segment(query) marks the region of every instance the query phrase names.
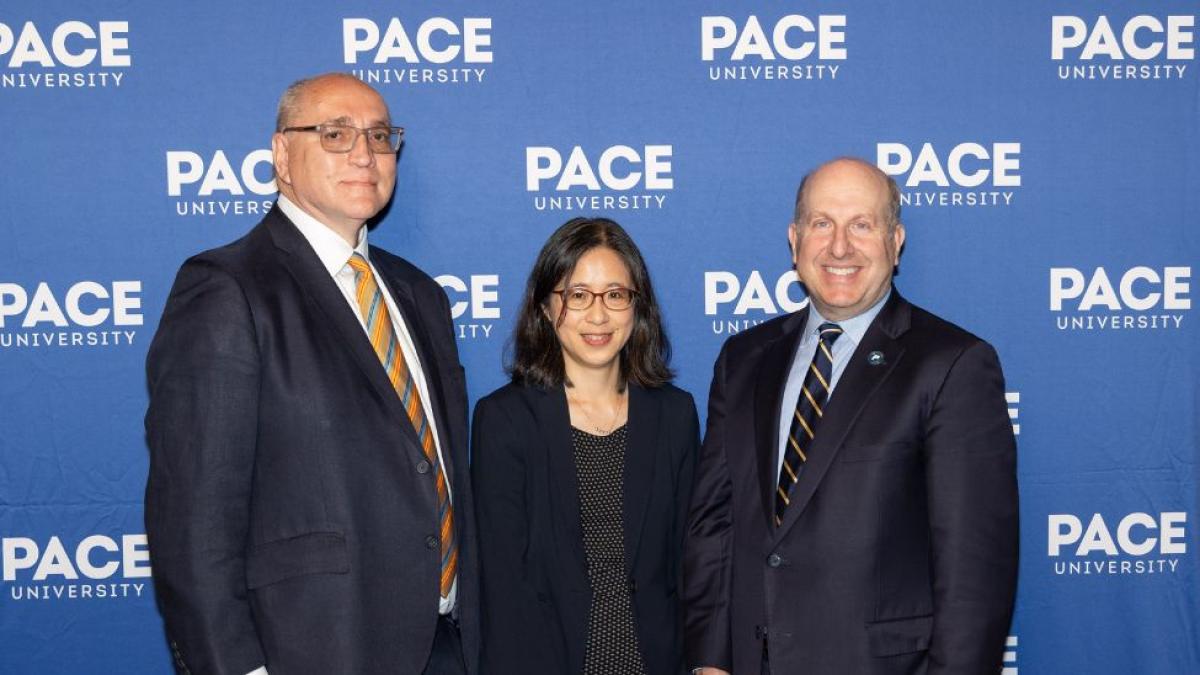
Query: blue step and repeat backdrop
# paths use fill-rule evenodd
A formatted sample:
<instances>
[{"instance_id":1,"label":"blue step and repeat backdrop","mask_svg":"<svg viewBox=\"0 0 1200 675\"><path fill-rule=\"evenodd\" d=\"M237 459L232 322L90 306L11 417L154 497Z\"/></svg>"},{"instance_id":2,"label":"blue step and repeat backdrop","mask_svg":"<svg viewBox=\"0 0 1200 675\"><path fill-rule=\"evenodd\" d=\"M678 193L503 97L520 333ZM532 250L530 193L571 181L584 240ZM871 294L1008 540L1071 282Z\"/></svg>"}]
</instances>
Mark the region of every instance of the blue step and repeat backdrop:
<instances>
[{"instance_id":1,"label":"blue step and repeat backdrop","mask_svg":"<svg viewBox=\"0 0 1200 675\"><path fill-rule=\"evenodd\" d=\"M344 70L378 87L407 133L395 198L371 240L412 260L439 278L451 300L472 400L503 383L502 356L528 267L546 235L571 216L600 213L625 224L643 248L662 296L681 384L704 404L713 360L726 337L805 302L789 270L785 234L797 181L817 163L842 154L861 155L898 179L909 239L897 285L908 298L992 341L1002 357L1019 453L1022 529L1019 597L1003 673L1200 673L1197 494L1200 400L1195 271L1200 255L1200 74L1195 1L1183 2L654 2L259 2L152 3L15 0L0 6L0 329L0 673L166 673L171 666L154 603L141 504L146 474L144 356L178 265L189 255L234 239L255 224L275 199L268 148L277 97L294 78Z\"/></svg>"}]
</instances>

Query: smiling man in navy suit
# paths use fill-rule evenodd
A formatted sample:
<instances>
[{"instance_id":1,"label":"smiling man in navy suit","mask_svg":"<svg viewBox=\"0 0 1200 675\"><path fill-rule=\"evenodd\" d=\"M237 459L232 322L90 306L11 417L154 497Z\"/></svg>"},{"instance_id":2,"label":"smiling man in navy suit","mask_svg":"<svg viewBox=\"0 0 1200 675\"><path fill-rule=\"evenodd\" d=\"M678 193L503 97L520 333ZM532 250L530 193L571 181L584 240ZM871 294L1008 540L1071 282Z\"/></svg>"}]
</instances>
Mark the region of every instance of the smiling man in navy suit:
<instances>
[{"instance_id":1,"label":"smiling man in navy suit","mask_svg":"<svg viewBox=\"0 0 1200 675\"><path fill-rule=\"evenodd\" d=\"M147 359L150 405L145 421L152 460L146 495L146 518L157 596L177 668L180 672L271 675L354 673L454 674L478 672L478 577L467 453L466 392L445 294L430 277L404 260L367 243L367 223L392 198L401 133L379 93L350 75L335 73L299 81L287 89L280 102L272 149L280 195L276 205L254 229L233 244L192 257L178 273Z\"/></svg>"},{"instance_id":2,"label":"smiling man in navy suit","mask_svg":"<svg viewBox=\"0 0 1200 675\"><path fill-rule=\"evenodd\" d=\"M1005 401L1003 375L994 348L973 335L905 301L891 283L905 237L898 188L891 178L864 160L842 158L821 166L802 181L788 233L795 268L810 297L809 307L737 334L726 342L715 366L704 443L693 494L685 556L686 641L689 664L706 674L984 674L998 672L1013 608L1018 560L1018 510L1014 441Z\"/></svg>"}]
</instances>

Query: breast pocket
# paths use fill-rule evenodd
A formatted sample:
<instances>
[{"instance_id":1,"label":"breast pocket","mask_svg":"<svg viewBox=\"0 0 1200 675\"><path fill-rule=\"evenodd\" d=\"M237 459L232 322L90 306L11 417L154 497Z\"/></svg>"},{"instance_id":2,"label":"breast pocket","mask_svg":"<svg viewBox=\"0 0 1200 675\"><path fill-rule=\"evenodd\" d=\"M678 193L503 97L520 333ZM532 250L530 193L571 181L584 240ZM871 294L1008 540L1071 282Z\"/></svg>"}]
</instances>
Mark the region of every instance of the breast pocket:
<instances>
[{"instance_id":1,"label":"breast pocket","mask_svg":"<svg viewBox=\"0 0 1200 675\"><path fill-rule=\"evenodd\" d=\"M870 444L847 444L839 452L837 458L839 462L848 463L878 461L894 461L910 459L916 454L917 444L912 441L893 442Z\"/></svg>"}]
</instances>

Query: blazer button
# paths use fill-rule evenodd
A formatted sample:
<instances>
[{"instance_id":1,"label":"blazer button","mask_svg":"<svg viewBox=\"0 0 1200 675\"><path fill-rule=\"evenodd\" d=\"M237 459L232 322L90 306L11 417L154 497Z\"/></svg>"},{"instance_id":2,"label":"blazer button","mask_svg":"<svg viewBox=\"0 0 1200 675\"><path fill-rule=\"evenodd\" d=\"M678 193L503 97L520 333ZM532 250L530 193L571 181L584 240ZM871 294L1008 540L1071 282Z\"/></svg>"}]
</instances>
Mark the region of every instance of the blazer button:
<instances>
[{"instance_id":1,"label":"blazer button","mask_svg":"<svg viewBox=\"0 0 1200 675\"><path fill-rule=\"evenodd\" d=\"M778 568L783 562L782 557L774 553L768 556L767 561L768 566L774 568Z\"/></svg>"},{"instance_id":2,"label":"blazer button","mask_svg":"<svg viewBox=\"0 0 1200 675\"><path fill-rule=\"evenodd\" d=\"M428 461L422 460L417 464L416 468L419 474L427 474L430 469L430 465Z\"/></svg>"},{"instance_id":3,"label":"blazer button","mask_svg":"<svg viewBox=\"0 0 1200 675\"><path fill-rule=\"evenodd\" d=\"M425 541L427 548L433 550L439 548L439 541L437 536L433 535L428 535Z\"/></svg>"}]
</instances>

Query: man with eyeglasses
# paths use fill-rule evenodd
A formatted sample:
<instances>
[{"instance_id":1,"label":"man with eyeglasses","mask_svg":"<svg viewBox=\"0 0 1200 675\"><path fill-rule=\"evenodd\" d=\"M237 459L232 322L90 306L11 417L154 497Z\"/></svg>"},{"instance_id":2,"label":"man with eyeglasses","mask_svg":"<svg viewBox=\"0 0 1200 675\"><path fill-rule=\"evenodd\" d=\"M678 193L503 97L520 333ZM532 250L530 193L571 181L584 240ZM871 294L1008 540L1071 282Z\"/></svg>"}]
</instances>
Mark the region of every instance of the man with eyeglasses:
<instances>
[{"instance_id":1,"label":"man with eyeglasses","mask_svg":"<svg viewBox=\"0 0 1200 675\"><path fill-rule=\"evenodd\" d=\"M476 673L478 658L478 579L467 455L465 384L444 292L429 276L399 257L367 244L367 223L391 199L402 130L393 126L386 104L374 89L347 74L332 73L295 82L281 99L272 147L279 194L276 206L243 239L188 259L178 275L147 358L150 403L146 423L151 462L146 498L146 518L158 602L179 672L244 674L343 673Z\"/></svg>"}]
</instances>

